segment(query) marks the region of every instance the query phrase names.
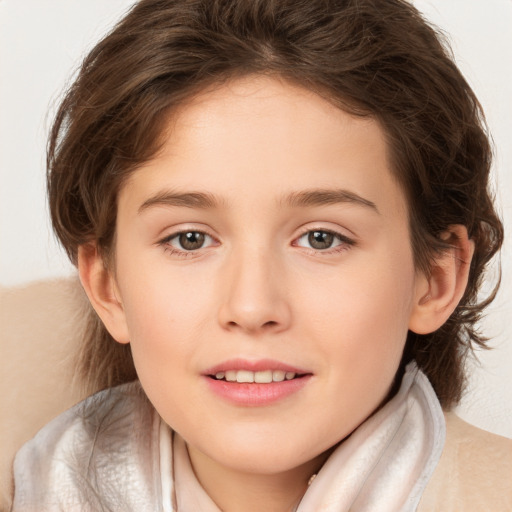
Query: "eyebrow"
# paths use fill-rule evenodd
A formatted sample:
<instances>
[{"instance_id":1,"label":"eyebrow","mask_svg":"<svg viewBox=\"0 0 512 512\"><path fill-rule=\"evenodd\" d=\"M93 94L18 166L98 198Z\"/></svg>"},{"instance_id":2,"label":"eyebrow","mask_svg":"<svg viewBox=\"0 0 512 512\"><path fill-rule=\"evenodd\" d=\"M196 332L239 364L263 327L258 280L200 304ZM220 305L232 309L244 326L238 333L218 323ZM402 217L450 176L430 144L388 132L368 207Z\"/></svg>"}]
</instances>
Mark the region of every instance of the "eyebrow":
<instances>
[{"instance_id":1,"label":"eyebrow","mask_svg":"<svg viewBox=\"0 0 512 512\"><path fill-rule=\"evenodd\" d=\"M334 204L346 203L359 205L370 209L379 214L380 213L375 203L353 192L343 189L314 189L290 193L279 201L279 204L293 208L302 207L313 207ZM154 206L169 206L204 209L213 209L219 206L221 202L216 196L210 193L198 192L191 192L181 193L170 191L162 191L147 199L139 208L139 213Z\"/></svg>"},{"instance_id":2,"label":"eyebrow","mask_svg":"<svg viewBox=\"0 0 512 512\"><path fill-rule=\"evenodd\" d=\"M170 191L164 191L156 194L145 201L138 209L139 213L154 206L172 206L203 209L212 209L218 206L219 202L213 194L200 192L177 193Z\"/></svg>"},{"instance_id":3,"label":"eyebrow","mask_svg":"<svg viewBox=\"0 0 512 512\"><path fill-rule=\"evenodd\" d=\"M291 207L311 207L343 203L349 203L359 205L373 210L380 215L380 213L375 203L353 192L343 189L314 189L297 192L294 192L285 197L282 202Z\"/></svg>"}]
</instances>

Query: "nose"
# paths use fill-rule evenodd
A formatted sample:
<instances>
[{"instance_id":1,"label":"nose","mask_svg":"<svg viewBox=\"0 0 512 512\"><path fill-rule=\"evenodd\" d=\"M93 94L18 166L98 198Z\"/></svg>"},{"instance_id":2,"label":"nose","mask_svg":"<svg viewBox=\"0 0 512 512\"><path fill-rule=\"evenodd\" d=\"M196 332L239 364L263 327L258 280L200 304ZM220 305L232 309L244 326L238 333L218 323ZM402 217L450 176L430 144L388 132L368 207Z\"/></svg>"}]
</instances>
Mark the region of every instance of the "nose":
<instances>
[{"instance_id":1,"label":"nose","mask_svg":"<svg viewBox=\"0 0 512 512\"><path fill-rule=\"evenodd\" d=\"M225 274L221 286L225 292L219 308L219 321L222 327L229 330L237 330L248 333L255 334L267 332L277 333L285 330L289 327L291 319L291 312L285 275L275 257L263 251L246 251L242 254L234 254L227 265L229 269Z\"/></svg>"}]
</instances>

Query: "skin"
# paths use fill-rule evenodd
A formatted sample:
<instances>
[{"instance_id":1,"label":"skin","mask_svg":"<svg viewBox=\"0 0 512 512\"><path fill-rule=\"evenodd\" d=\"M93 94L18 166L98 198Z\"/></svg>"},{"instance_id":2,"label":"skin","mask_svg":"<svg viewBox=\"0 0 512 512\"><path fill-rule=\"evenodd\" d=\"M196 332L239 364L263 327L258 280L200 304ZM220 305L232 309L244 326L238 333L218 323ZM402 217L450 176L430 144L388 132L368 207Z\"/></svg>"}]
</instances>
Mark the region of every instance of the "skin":
<instances>
[{"instance_id":1,"label":"skin","mask_svg":"<svg viewBox=\"0 0 512 512\"><path fill-rule=\"evenodd\" d=\"M131 175L119 194L114 273L106 270L93 247L83 247L78 260L83 283L95 307L113 336L121 343L130 343L141 384L163 419L185 439L195 473L208 494L223 511L290 511L305 491L308 478L319 469L331 449L362 423L387 397L399 364L409 328L425 333L442 325L461 297L467 276L465 258L441 257L428 279L414 268L405 195L391 173L383 129L373 118L354 118L313 93L277 79L250 76L200 94L170 119L161 153ZM234 404L211 391L203 372L234 357L253 362L268 358L308 371L308 382L296 392L276 402L256 407ZM180 245L179 232L205 233L204 244L191 251ZM463 228L455 226L446 236L456 239L470 260L471 247ZM331 246L324 249L312 245L309 232L334 233ZM329 192L330 201L313 192ZM208 195L199 201L189 193Z\"/></svg>"}]
</instances>

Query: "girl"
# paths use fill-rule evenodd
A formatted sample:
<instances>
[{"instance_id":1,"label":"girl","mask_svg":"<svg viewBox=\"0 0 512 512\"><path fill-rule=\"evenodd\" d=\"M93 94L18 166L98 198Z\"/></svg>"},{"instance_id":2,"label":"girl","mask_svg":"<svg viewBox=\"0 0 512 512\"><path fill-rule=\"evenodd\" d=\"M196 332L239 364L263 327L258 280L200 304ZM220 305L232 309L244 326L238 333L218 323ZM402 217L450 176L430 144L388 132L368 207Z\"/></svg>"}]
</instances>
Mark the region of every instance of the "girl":
<instances>
[{"instance_id":1,"label":"girl","mask_svg":"<svg viewBox=\"0 0 512 512\"><path fill-rule=\"evenodd\" d=\"M511 504L510 461L483 468L492 485L468 472L461 461L449 457L453 446L443 413L459 401L464 385L464 359L471 346L484 344L474 325L489 300L476 301L483 270L502 243L503 232L488 191L490 152L478 101L435 34L411 5L400 0L291 1L203 0L142 0L90 54L60 108L51 135L48 157L48 185L53 226L77 270L94 310L81 368L91 384L105 389L54 420L20 451L15 461L15 510L316 511L449 509L448 500L503 508ZM484 458L495 449L510 450L510 444L491 437L485 441ZM443 476L448 466L461 484L450 490Z\"/></svg>"}]
</instances>

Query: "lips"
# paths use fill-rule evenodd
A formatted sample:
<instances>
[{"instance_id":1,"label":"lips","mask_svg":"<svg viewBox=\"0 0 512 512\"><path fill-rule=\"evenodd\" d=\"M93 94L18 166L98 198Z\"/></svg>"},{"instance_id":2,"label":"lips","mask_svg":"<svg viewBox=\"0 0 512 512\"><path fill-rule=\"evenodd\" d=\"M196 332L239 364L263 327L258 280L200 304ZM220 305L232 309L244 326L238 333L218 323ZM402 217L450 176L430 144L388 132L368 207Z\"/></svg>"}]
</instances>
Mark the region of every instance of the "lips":
<instances>
[{"instance_id":1,"label":"lips","mask_svg":"<svg viewBox=\"0 0 512 512\"><path fill-rule=\"evenodd\" d=\"M244 406L259 406L268 405L285 398L297 392L305 386L312 376L311 372L277 361L269 360L248 361L239 359L224 362L209 369L202 374L207 378L208 385L211 391L232 403Z\"/></svg>"}]
</instances>

